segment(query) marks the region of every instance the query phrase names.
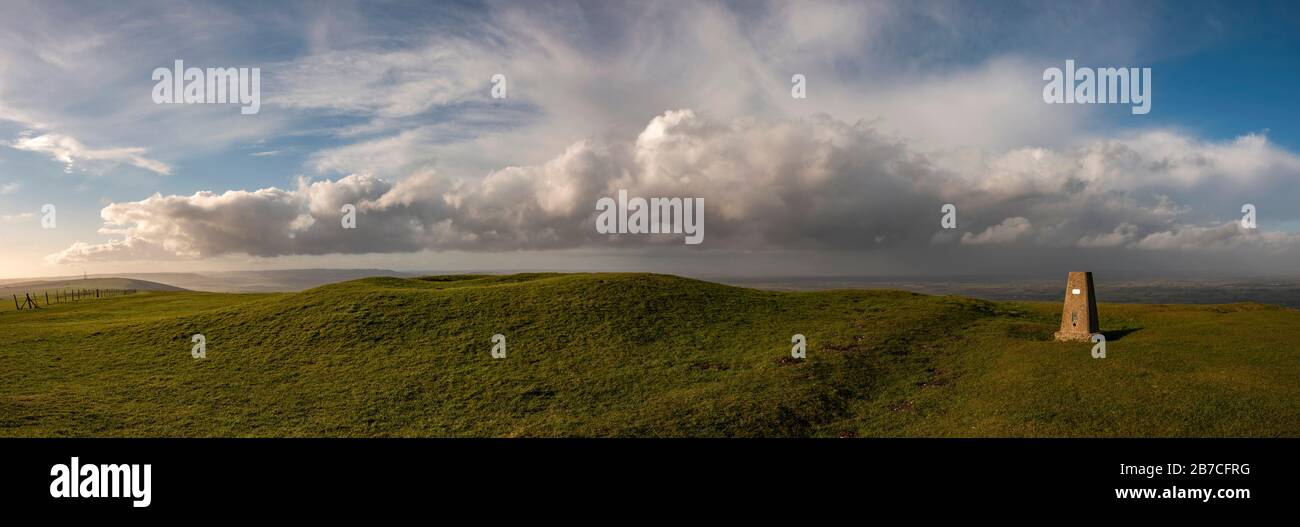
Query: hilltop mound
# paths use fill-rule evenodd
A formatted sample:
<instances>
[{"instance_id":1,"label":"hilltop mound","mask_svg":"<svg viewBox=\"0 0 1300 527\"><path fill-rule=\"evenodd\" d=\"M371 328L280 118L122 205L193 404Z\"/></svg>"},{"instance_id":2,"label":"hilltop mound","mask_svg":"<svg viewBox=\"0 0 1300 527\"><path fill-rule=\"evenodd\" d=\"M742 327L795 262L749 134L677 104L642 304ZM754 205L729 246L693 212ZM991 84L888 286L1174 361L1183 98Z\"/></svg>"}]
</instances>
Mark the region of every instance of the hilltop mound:
<instances>
[{"instance_id":1,"label":"hilltop mound","mask_svg":"<svg viewBox=\"0 0 1300 527\"><path fill-rule=\"evenodd\" d=\"M29 312L0 313L0 385L0 435L299 436L569 436L1040 435L1297 435L1294 377L1297 311L1256 305L1102 307L1103 329L1119 337L1106 361L1090 359L1087 348L1046 342L1060 309L1052 304L1006 304L875 289L792 293L753 290L659 274L523 274L360 279L288 294L153 293ZM1175 339L1215 317L1271 332L1227 361L1217 344L1200 348ZM798 332L808 338L807 360L790 359L791 337ZM507 336L507 358L491 358L493 334ZM193 334L205 335L207 359L190 357ZM1127 386L1128 393L1100 396L1115 386Z\"/></svg>"}]
</instances>

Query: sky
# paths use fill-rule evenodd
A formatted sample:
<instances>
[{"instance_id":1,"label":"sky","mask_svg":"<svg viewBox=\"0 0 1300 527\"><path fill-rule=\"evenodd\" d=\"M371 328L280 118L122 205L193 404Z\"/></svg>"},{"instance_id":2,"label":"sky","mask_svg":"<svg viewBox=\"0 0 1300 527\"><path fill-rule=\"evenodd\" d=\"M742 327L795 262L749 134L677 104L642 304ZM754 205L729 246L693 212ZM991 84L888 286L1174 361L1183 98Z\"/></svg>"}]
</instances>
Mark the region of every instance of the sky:
<instances>
[{"instance_id":1,"label":"sky","mask_svg":"<svg viewBox=\"0 0 1300 527\"><path fill-rule=\"evenodd\" d=\"M653 271L700 275L1039 275L1078 270L1294 275L1300 256L1300 7L1288 2L710 2L683 0L652 2L78 2L5 0L0 29L0 278L131 272L370 267L403 270ZM1132 104L1050 104L1044 99L1045 72L1069 60L1081 68L1150 68L1149 113L1135 115ZM178 61L197 68L258 68L260 107L246 116L238 104L157 104L155 72ZM684 234L602 233L598 203L622 190L630 197L703 199L703 241L685 244ZM345 206L353 207L354 228L346 228ZM1254 223L1243 222L1246 203L1254 207Z\"/></svg>"}]
</instances>

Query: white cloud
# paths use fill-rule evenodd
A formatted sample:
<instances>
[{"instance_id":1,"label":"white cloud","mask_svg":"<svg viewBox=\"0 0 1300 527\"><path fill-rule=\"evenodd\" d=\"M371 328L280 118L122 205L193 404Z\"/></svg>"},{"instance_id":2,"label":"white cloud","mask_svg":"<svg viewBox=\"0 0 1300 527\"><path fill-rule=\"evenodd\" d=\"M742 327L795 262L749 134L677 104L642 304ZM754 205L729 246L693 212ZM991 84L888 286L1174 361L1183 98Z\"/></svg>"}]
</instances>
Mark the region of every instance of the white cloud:
<instances>
[{"instance_id":1,"label":"white cloud","mask_svg":"<svg viewBox=\"0 0 1300 527\"><path fill-rule=\"evenodd\" d=\"M1247 229L1241 226L1240 222L1234 221L1212 226L1182 226L1178 229L1151 233L1142 238L1135 246L1140 249L1153 250L1195 251L1202 250L1231 250L1265 248L1271 250L1285 250L1295 248L1300 242L1300 234L1284 232L1261 232L1255 229Z\"/></svg>"},{"instance_id":2,"label":"white cloud","mask_svg":"<svg viewBox=\"0 0 1300 527\"><path fill-rule=\"evenodd\" d=\"M492 73L487 66L496 59L484 48L459 39L441 38L412 49L384 50L336 50L308 56L274 68L281 83L274 97L267 102L289 108L322 109L352 115L372 115L379 118L408 117L436 107L460 102L476 92L481 100L487 91Z\"/></svg>"},{"instance_id":3,"label":"white cloud","mask_svg":"<svg viewBox=\"0 0 1300 527\"><path fill-rule=\"evenodd\" d=\"M996 225L989 227L977 235L968 232L963 234L960 243L968 245L1003 244L1013 243L1023 238L1031 232L1033 226L1028 219L1021 217L1011 217Z\"/></svg>"},{"instance_id":4,"label":"white cloud","mask_svg":"<svg viewBox=\"0 0 1300 527\"><path fill-rule=\"evenodd\" d=\"M36 135L26 133L7 145L11 148L44 154L65 164L65 171L71 172L77 163L89 164L108 163L124 163L163 175L171 175L171 167L165 163L144 156L145 149L136 147L124 148L93 149L87 147L71 136L55 133Z\"/></svg>"},{"instance_id":5,"label":"white cloud","mask_svg":"<svg viewBox=\"0 0 1300 527\"><path fill-rule=\"evenodd\" d=\"M1128 223L1122 223L1109 233L1101 233L1080 238L1077 243L1077 247L1088 248L1096 248L1117 247L1125 245L1131 242L1135 239L1138 229L1135 225Z\"/></svg>"},{"instance_id":6,"label":"white cloud","mask_svg":"<svg viewBox=\"0 0 1300 527\"><path fill-rule=\"evenodd\" d=\"M390 175L402 175L423 165L432 164L433 159L429 152L429 147L433 140L430 136L430 128L423 127L405 131L400 134L325 150L312 155L309 162L317 172L346 174L359 171L365 171Z\"/></svg>"},{"instance_id":7,"label":"white cloud","mask_svg":"<svg viewBox=\"0 0 1300 527\"><path fill-rule=\"evenodd\" d=\"M29 212L27 213L23 213L0 215L0 224L16 224L34 220L36 216L34 213Z\"/></svg>"}]
</instances>

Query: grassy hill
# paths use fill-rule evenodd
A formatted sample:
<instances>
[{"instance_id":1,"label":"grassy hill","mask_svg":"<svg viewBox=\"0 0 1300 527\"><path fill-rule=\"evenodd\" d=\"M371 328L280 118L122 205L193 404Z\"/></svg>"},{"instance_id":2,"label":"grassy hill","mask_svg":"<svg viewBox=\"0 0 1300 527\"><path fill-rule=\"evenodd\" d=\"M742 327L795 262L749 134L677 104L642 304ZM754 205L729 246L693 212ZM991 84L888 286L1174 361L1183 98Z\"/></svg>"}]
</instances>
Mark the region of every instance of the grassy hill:
<instances>
[{"instance_id":1,"label":"grassy hill","mask_svg":"<svg viewBox=\"0 0 1300 527\"><path fill-rule=\"evenodd\" d=\"M15 294L21 299L28 293L32 293L42 307L45 306L45 292L52 297L56 291L91 290L99 289L103 291L114 290L158 291L186 291L181 288L161 283L127 278L101 277L102 278L42 280L22 281L0 284L0 310L14 310L13 304L8 302Z\"/></svg>"},{"instance_id":2,"label":"grassy hill","mask_svg":"<svg viewBox=\"0 0 1300 527\"><path fill-rule=\"evenodd\" d=\"M637 274L527 274L519 275L365 279L283 294L149 293L0 315L0 436L1300 436L1300 311L1263 305L1101 305L1102 328L1110 337L1107 359L1091 359L1090 344L1051 343L1061 308L1056 303L1001 303L873 289L794 293L759 291L661 275ZM790 360L791 334L808 336L808 360ZM194 360L189 353L195 332L207 338L207 359ZM506 359L490 358L493 333L508 336Z\"/></svg>"}]
</instances>

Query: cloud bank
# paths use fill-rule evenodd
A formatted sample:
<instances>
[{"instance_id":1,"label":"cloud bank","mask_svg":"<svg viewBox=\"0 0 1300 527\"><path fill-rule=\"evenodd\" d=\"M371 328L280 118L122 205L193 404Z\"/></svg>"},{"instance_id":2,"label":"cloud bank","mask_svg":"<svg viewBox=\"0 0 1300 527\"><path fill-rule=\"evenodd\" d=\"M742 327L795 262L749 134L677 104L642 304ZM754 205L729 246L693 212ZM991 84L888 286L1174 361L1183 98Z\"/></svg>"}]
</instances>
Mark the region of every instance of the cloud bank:
<instances>
[{"instance_id":1,"label":"cloud bank","mask_svg":"<svg viewBox=\"0 0 1300 527\"><path fill-rule=\"evenodd\" d=\"M1293 251L1300 235L1244 229L1226 211L1199 222L1194 210L1169 196L1225 185L1261 194L1300 174L1300 159L1254 134L1225 142L1201 142L1170 131L1150 131L1122 139L1098 140L1073 149L1020 148L975 161L920 153L865 121L848 123L824 115L784 119L718 119L690 110L675 110L655 117L634 136L620 141L579 140L544 164L502 168L477 179L450 177L429 168L396 182L363 173L318 182L300 178L296 188L164 196L108 205L101 212L108 244L77 244L48 258L55 263L159 258L202 258L226 255L268 256L413 252L423 250L497 251L603 247L655 247L681 244L671 236L612 236L595 233L595 201L626 188L632 196L704 197L707 234L703 247L732 250L803 249L862 250L906 248L913 251L951 245L1020 247L1117 248L1139 251L1252 250ZM947 202L958 206L958 229L940 228L940 207ZM357 229L341 228L343 205L357 206Z\"/></svg>"}]
</instances>

